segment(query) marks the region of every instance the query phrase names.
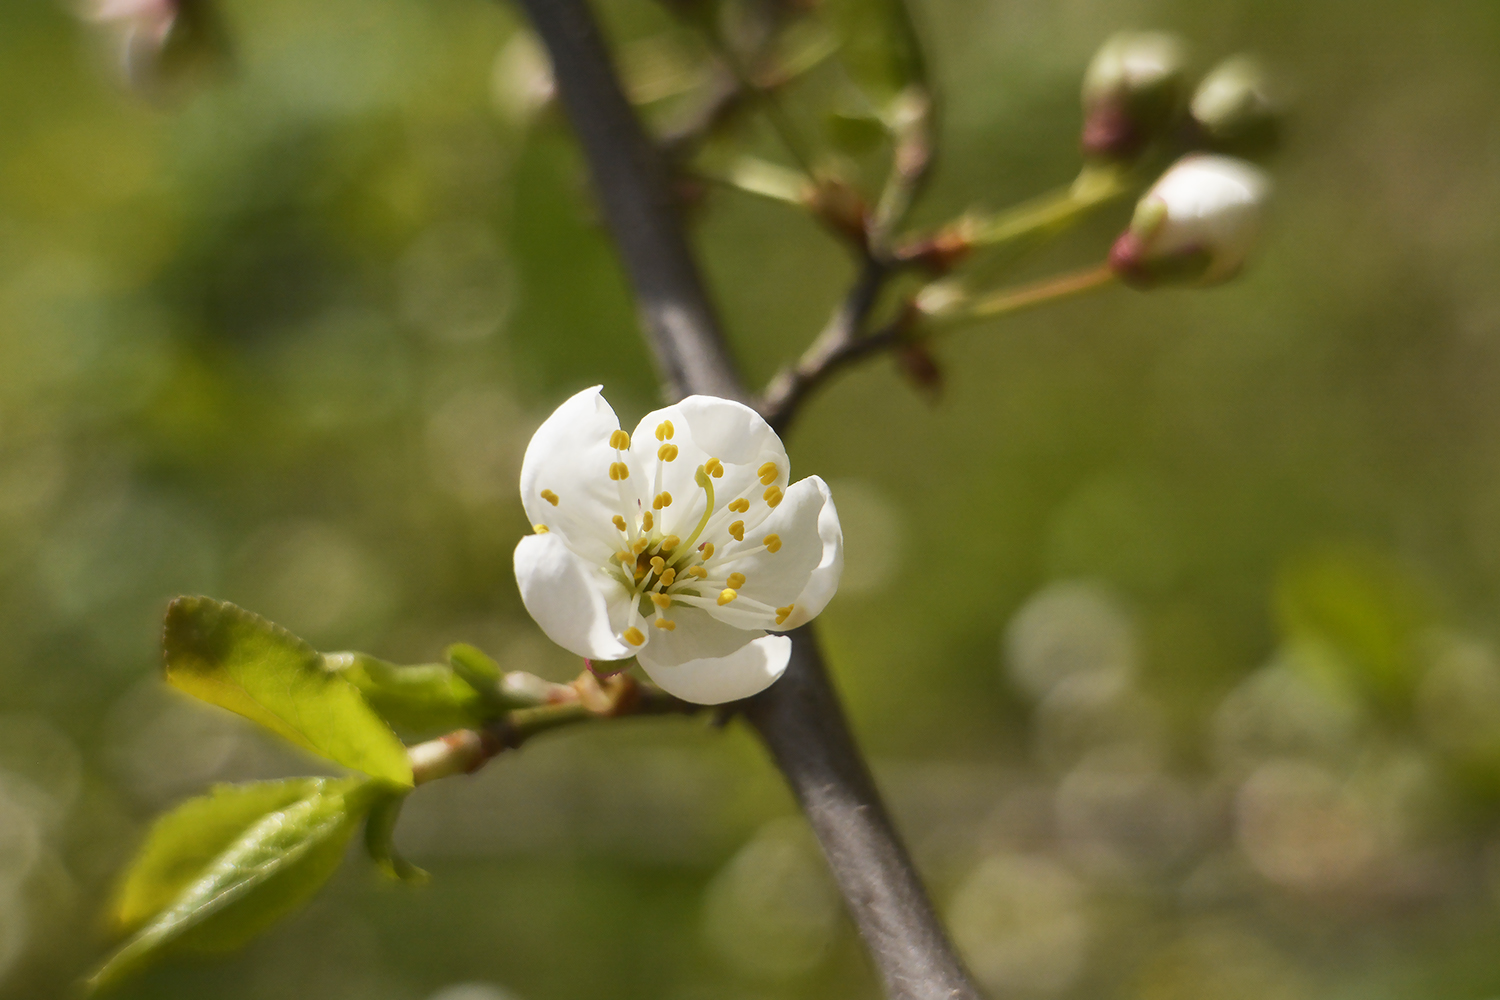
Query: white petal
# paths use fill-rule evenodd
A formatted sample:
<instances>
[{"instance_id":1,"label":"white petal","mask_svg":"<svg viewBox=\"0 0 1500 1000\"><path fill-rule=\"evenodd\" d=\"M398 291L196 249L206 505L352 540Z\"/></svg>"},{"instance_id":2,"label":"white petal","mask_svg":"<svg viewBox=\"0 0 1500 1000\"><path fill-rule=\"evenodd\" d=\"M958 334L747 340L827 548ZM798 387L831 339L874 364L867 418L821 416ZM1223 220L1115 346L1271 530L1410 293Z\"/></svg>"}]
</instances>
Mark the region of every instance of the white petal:
<instances>
[{"instance_id":1,"label":"white petal","mask_svg":"<svg viewBox=\"0 0 1500 1000\"><path fill-rule=\"evenodd\" d=\"M520 481L522 503L532 524L544 524L570 548L593 564L603 565L619 547L619 536L610 520L617 514L623 514L619 484L609 478L609 465L618 459L609 438L620 427L616 416L596 385L569 398L537 429L524 455ZM626 480L630 506L635 507L637 484ZM542 497L544 489L557 497L555 505Z\"/></svg>"},{"instance_id":2,"label":"white petal","mask_svg":"<svg viewBox=\"0 0 1500 1000\"><path fill-rule=\"evenodd\" d=\"M651 634L649 646L639 651L642 664L649 662L654 666L675 666L692 660L715 659L731 655L741 647L765 634L756 624L746 628L716 620L702 609L676 604L665 613L678 627L670 631L653 627L642 629Z\"/></svg>"},{"instance_id":3,"label":"white petal","mask_svg":"<svg viewBox=\"0 0 1500 1000\"><path fill-rule=\"evenodd\" d=\"M611 623L610 604L622 605L627 597L624 588L572 552L556 535L549 533L524 537L515 550L514 560L517 582L525 608L553 642L583 657L604 660L618 660L634 655L636 650L622 642Z\"/></svg>"},{"instance_id":4,"label":"white petal","mask_svg":"<svg viewBox=\"0 0 1500 1000\"><path fill-rule=\"evenodd\" d=\"M783 636L761 636L725 657L691 660L672 666L651 662L648 656L642 655L639 661L653 681L669 694L696 704L714 705L746 698L765 689L785 672L791 654L791 640Z\"/></svg>"},{"instance_id":5,"label":"white petal","mask_svg":"<svg viewBox=\"0 0 1500 1000\"><path fill-rule=\"evenodd\" d=\"M813 571L823 562L825 545L820 535L820 516L828 497L827 486L818 477L810 477L790 486L778 507L751 534L748 527L743 542L729 543L706 565L711 579L718 579L734 571L743 574L746 579L738 594L775 608L795 603L808 587ZM727 605L708 609L709 613L733 624L744 623L743 609L733 602ZM760 547L769 534L779 535L781 546L778 552L763 551L736 560L737 552Z\"/></svg>"},{"instance_id":6,"label":"white petal","mask_svg":"<svg viewBox=\"0 0 1500 1000\"><path fill-rule=\"evenodd\" d=\"M826 485L819 477L809 477L824 494L824 504L818 516L818 533L823 545L822 559L812 573L807 585L795 601L793 612L780 627L789 630L800 626L818 615L832 598L840 582L844 562L842 529L834 502Z\"/></svg>"},{"instance_id":7,"label":"white petal","mask_svg":"<svg viewBox=\"0 0 1500 1000\"><path fill-rule=\"evenodd\" d=\"M649 414L639 422L632 439L632 449L654 491L656 458L663 442L677 446L677 459L662 465L662 490L671 493L673 502L663 522L669 532L685 536L693 530L702 514L704 494L694 481L695 470L710 458L718 458L725 468L724 476L714 480L717 508L742 495L757 502L769 485L758 482L759 469L768 462L775 464L777 475L771 484L785 490L789 475L789 461L781 440L757 412L742 403L699 394ZM672 423L675 435L667 442L658 441L654 432L666 420ZM643 485L642 492L648 500L656 494Z\"/></svg>"}]
</instances>

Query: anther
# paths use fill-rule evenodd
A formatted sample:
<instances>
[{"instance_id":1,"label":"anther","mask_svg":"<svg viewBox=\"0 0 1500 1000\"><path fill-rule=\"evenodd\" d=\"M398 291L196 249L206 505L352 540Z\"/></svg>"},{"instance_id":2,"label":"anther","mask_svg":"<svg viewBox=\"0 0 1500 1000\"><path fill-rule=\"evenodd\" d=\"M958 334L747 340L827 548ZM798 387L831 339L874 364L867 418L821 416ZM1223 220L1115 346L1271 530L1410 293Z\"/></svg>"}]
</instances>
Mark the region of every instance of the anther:
<instances>
[{"instance_id":1,"label":"anther","mask_svg":"<svg viewBox=\"0 0 1500 1000\"><path fill-rule=\"evenodd\" d=\"M726 581L726 585L732 589L738 590L744 585L746 578L743 573L735 572L730 574Z\"/></svg>"},{"instance_id":2,"label":"anther","mask_svg":"<svg viewBox=\"0 0 1500 1000\"><path fill-rule=\"evenodd\" d=\"M644 634L637 628L633 626L626 629L623 633L623 638L630 644L638 647L644 644L645 640Z\"/></svg>"},{"instance_id":3,"label":"anther","mask_svg":"<svg viewBox=\"0 0 1500 1000\"><path fill-rule=\"evenodd\" d=\"M691 576L697 579L705 579L708 574L705 568L699 564L688 568L687 573Z\"/></svg>"},{"instance_id":4,"label":"anther","mask_svg":"<svg viewBox=\"0 0 1500 1000\"><path fill-rule=\"evenodd\" d=\"M650 564L652 569L656 574L661 575L665 567L665 560L660 556L653 556L650 560Z\"/></svg>"},{"instance_id":5,"label":"anther","mask_svg":"<svg viewBox=\"0 0 1500 1000\"><path fill-rule=\"evenodd\" d=\"M775 623L779 625L783 624L791 614L794 609L794 605L790 605L776 609Z\"/></svg>"},{"instance_id":6,"label":"anther","mask_svg":"<svg viewBox=\"0 0 1500 1000\"><path fill-rule=\"evenodd\" d=\"M772 485L765 490L763 494L763 498L768 505L773 508L779 505L783 498L783 492L779 487Z\"/></svg>"},{"instance_id":7,"label":"anther","mask_svg":"<svg viewBox=\"0 0 1500 1000\"><path fill-rule=\"evenodd\" d=\"M642 519L642 527L644 531L648 531L652 530L654 522L654 518L651 511L644 511Z\"/></svg>"},{"instance_id":8,"label":"anther","mask_svg":"<svg viewBox=\"0 0 1500 1000\"><path fill-rule=\"evenodd\" d=\"M664 610L668 609L672 605L672 600L670 596L662 593L651 593L650 598L657 608Z\"/></svg>"},{"instance_id":9,"label":"anther","mask_svg":"<svg viewBox=\"0 0 1500 1000\"><path fill-rule=\"evenodd\" d=\"M657 425L655 432L656 438L660 441L670 440L674 434L674 429L673 424L669 421L664 421Z\"/></svg>"},{"instance_id":10,"label":"anther","mask_svg":"<svg viewBox=\"0 0 1500 1000\"><path fill-rule=\"evenodd\" d=\"M613 515L612 522L618 531L625 532L627 529L627 524L622 515Z\"/></svg>"},{"instance_id":11,"label":"anther","mask_svg":"<svg viewBox=\"0 0 1500 1000\"><path fill-rule=\"evenodd\" d=\"M729 525L728 532L735 541L743 541L745 524L742 520L737 520Z\"/></svg>"},{"instance_id":12,"label":"anther","mask_svg":"<svg viewBox=\"0 0 1500 1000\"><path fill-rule=\"evenodd\" d=\"M705 543L699 547L703 561L706 562L713 557L715 546L711 543Z\"/></svg>"},{"instance_id":13,"label":"anther","mask_svg":"<svg viewBox=\"0 0 1500 1000\"><path fill-rule=\"evenodd\" d=\"M763 543L768 551L773 554L779 551L782 546L782 542L778 534L770 534L763 539Z\"/></svg>"},{"instance_id":14,"label":"anther","mask_svg":"<svg viewBox=\"0 0 1500 1000\"><path fill-rule=\"evenodd\" d=\"M662 552L671 552L680 542L680 538L675 535L669 535L662 539L660 547Z\"/></svg>"},{"instance_id":15,"label":"anther","mask_svg":"<svg viewBox=\"0 0 1500 1000\"><path fill-rule=\"evenodd\" d=\"M543 489L540 493L540 497L555 507L559 503L559 499L558 495L549 489Z\"/></svg>"},{"instance_id":16,"label":"anther","mask_svg":"<svg viewBox=\"0 0 1500 1000\"><path fill-rule=\"evenodd\" d=\"M630 551L619 551L615 556L622 564L629 563L634 560L636 554Z\"/></svg>"},{"instance_id":17,"label":"anther","mask_svg":"<svg viewBox=\"0 0 1500 1000\"><path fill-rule=\"evenodd\" d=\"M735 600L738 596L735 590L731 589L723 589L717 599L718 606L724 606Z\"/></svg>"},{"instance_id":18,"label":"anther","mask_svg":"<svg viewBox=\"0 0 1500 1000\"><path fill-rule=\"evenodd\" d=\"M609 441L611 447L617 450L627 450L630 446L630 439L628 433L622 430L618 429L611 433Z\"/></svg>"},{"instance_id":19,"label":"anther","mask_svg":"<svg viewBox=\"0 0 1500 1000\"><path fill-rule=\"evenodd\" d=\"M663 588L670 587L674 583L677 571L673 568L667 568L660 573L660 583Z\"/></svg>"},{"instance_id":20,"label":"anther","mask_svg":"<svg viewBox=\"0 0 1500 1000\"><path fill-rule=\"evenodd\" d=\"M634 555L640 555L648 546L648 540L644 538L639 538L632 546L632 551Z\"/></svg>"},{"instance_id":21,"label":"anther","mask_svg":"<svg viewBox=\"0 0 1500 1000\"><path fill-rule=\"evenodd\" d=\"M679 450L678 446L671 444L662 444L658 450L658 457L660 461L671 462L679 455Z\"/></svg>"},{"instance_id":22,"label":"anther","mask_svg":"<svg viewBox=\"0 0 1500 1000\"><path fill-rule=\"evenodd\" d=\"M613 462L610 466L609 475L611 480L618 481L622 481L629 478L629 468L627 464L623 462Z\"/></svg>"},{"instance_id":23,"label":"anther","mask_svg":"<svg viewBox=\"0 0 1500 1000\"><path fill-rule=\"evenodd\" d=\"M760 482L764 485L768 486L773 484L778 474L778 469L774 462L767 462L760 467L757 474Z\"/></svg>"},{"instance_id":24,"label":"anther","mask_svg":"<svg viewBox=\"0 0 1500 1000\"><path fill-rule=\"evenodd\" d=\"M653 508L659 510L671 505L672 501L672 497L670 493L664 491L656 496L653 501Z\"/></svg>"},{"instance_id":25,"label":"anther","mask_svg":"<svg viewBox=\"0 0 1500 1000\"><path fill-rule=\"evenodd\" d=\"M724 474L724 468L721 461L717 457L708 459L704 467L707 472L715 478L721 478Z\"/></svg>"},{"instance_id":26,"label":"anther","mask_svg":"<svg viewBox=\"0 0 1500 1000\"><path fill-rule=\"evenodd\" d=\"M749 501L744 498L739 498L727 504L727 509L735 513L744 513L748 511L749 507Z\"/></svg>"},{"instance_id":27,"label":"anther","mask_svg":"<svg viewBox=\"0 0 1500 1000\"><path fill-rule=\"evenodd\" d=\"M663 618L657 618L654 622L654 627L667 631L673 631L676 627L676 623L671 620Z\"/></svg>"},{"instance_id":28,"label":"anther","mask_svg":"<svg viewBox=\"0 0 1500 1000\"><path fill-rule=\"evenodd\" d=\"M549 529L547 525L543 524L537 524L533 526L534 530L534 533L539 535L548 533Z\"/></svg>"}]
</instances>

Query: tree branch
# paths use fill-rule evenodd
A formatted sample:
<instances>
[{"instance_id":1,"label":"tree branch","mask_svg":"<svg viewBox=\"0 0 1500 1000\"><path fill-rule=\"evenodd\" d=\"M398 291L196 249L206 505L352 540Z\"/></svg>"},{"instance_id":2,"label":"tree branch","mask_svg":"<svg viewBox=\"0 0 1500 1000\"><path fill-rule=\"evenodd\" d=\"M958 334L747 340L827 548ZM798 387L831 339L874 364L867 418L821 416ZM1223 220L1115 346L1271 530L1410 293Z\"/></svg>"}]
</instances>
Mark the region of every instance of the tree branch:
<instances>
[{"instance_id":1,"label":"tree branch","mask_svg":"<svg viewBox=\"0 0 1500 1000\"><path fill-rule=\"evenodd\" d=\"M683 231L666 169L655 143L644 132L621 87L611 59L585 0L520 0L550 52L558 91L588 159L608 226L618 244L668 393L673 399L696 392L741 400L747 395L737 375Z\"/></svg>"},{"instance_id":2,"label":"tree branch","mask_svg":"<svg viewBox=\"0 0 1500 1000\"><path fill-rule=\"evenodd\" d=\"M892 1000L976 1000L979 996L950 946L850 734L810 627L794 631L794 655L784 678L746 705L747 716L766 744L807 815ZM622 252L671 393L701 392L742 399L748 395L732 366L680 226L658 150L642 130L619 85L586 0L521 0L550 52L559 89L589 161L610 228Z\"/></svg>"}]
</instances>

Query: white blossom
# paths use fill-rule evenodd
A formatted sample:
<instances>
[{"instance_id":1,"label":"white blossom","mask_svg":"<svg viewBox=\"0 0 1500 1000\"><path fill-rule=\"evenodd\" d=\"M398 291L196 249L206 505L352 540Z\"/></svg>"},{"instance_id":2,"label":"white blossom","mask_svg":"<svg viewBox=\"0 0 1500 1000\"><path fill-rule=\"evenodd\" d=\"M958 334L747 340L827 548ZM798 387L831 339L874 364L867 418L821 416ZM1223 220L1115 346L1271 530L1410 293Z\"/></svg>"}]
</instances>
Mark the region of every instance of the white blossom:
<instances>
[{"instance_id":1,"label":"white blossom","mask_svg":"<svg viewBox=\"0 0 1500 1000\"><path fill-rule=\"evenodd\" d=\"M1111 264L1125 281L1147 286L1173 281L1210 284L1232 278L1242 267L1258 239L1271 184L1265 172L1244 161L1226 156L1195 154L1181 158L1163 174L1139 202L1129 230L1120 237L1110 253Z\"/></svg>"},{"instance_id":2,"label":"white blossom","mask_svg":"<svg viewBox=\"0 0 1500 1000\"><path fill-rule=\"evenodd\" d=\"M515 552L515 571L524 605L550 639L580 656L609 662L634 656L653 681L670 693L694 703L715 704L751 696L781 677L790 656L790 639L765 630L789 630L817 616L833 595L843 568L842 531L828 487L816 476L789 485L789 462L782 442L760 415L742 403L696 395L645 416L633 434L625 434L597 385L568 399L540 426L528 446L520 475L522 501L535 533L521 540Z\"/></svg>"}]
</instances>

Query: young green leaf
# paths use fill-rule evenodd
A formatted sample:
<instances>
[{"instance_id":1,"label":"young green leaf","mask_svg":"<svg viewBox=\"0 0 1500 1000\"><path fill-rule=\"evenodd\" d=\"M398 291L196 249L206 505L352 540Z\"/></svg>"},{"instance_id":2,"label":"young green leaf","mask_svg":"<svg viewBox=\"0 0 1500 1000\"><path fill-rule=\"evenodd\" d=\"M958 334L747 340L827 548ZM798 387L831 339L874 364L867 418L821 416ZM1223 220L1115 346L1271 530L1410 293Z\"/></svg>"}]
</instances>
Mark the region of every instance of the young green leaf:
<instances>
[{"instance_id":1,"label":"young green leaf","mask_svg":"<svg viewBox=\"0 0 1500 1000\"><path fill-rule=\"evenodd\" d=\"M350 681L360 692L371 708L391 725L406 733L425 735L481 725L498 714L490 702L446 664L399 666L361 653L341 652L324 654L325 665Z\"/></svg>"},{"instance_id":2,"label":"young green leaf","mask_svg":"<svg viewBox=\"0 0 1500 1000\"><path fill-rule=\"evenodd\" d=\"M236 606L202 597L183 597L172 602L165 617L164 642L167 682L194 696L250 718L292 742L343 765L398 785L411 786L412 777L404 746L347 679L328 669L319 653L291 633Z\"/></svg>"},{"instance_id":3,"label":"young green leaf","mask_svg":"<svg viewBox=\"0 0 1500 1000\"><path fill-rule=\"evenodd\" d=\"M303 904L338 867L355 827L379 793L377 785L358 779L308 779L305 795L254 820L183 887L176 897L120 948L86 984L92 992L111 987L171 951L222 951L236 948Z\"/></svg>"},{"instance_id":4,"label":"young green leaf","mask_svg":"<svg viewBox=\"0 0 1500 1000\"><path fill-rule=\"evenodd\" d=\"M279 811L319 791L323 779L301 778L246 784L215 786L208 795L192 799L156 820L147 839L119 887L110 906L110 920L120 932L131 932L168 906L250 827L270 813Z\"/></svg>"}]
</instances>

